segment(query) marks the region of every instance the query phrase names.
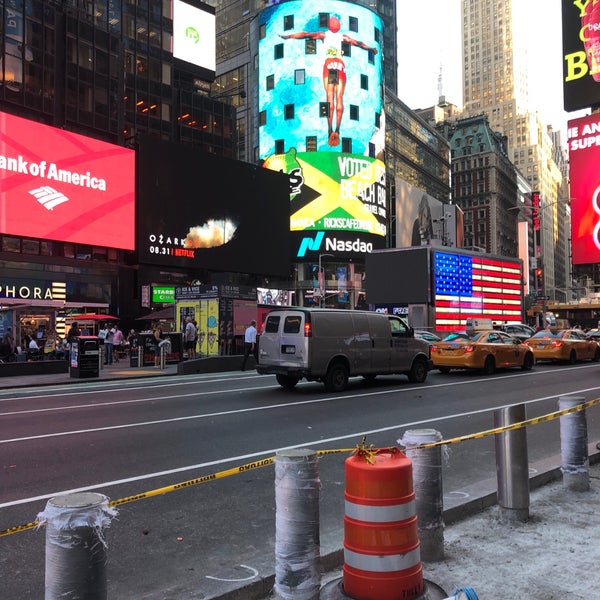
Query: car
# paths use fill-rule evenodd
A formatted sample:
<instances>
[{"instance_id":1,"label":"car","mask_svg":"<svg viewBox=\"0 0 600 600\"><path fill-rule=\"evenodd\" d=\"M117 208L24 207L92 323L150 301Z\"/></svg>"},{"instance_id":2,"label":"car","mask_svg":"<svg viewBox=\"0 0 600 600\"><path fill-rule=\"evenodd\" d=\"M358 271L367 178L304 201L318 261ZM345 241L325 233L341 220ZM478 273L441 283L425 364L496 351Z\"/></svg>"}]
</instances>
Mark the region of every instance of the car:
<instances>
[{"instance_id":1,"label":"car","mask_svg":"<svg viewBox=\"0 0 600 600\"><path fill-rule=\"evenodd\" d=\"M589 339L596 341L600 341L600 329L591 329L586 332L586 337Z\"/></svg>"},{"instance_id":2,"label":"car","mask_svg":"<svg viewBox=\"0 0 600 600\"><path fill-rule=\"evenodd\" d=\"M561 361L573 364L580 360L590 360L597 362L600 358L600 344L593 340L588 339L583 331L574 329L564 329L560 330L541 330L524 342L533 352L537 361Z\"/></svg>"},{"instance_id":3,"label":"car","mask_svg":"<svg viewBox=\"0 0 600 600\"><path fill-rule=\"evenodd\" d=\"M530 338L534 335L535 331L532 327L522 323L507 323L498 327L499 330L504 332L523 341L524 341Z\"/></svg>"},{"instance_id":4,"label":"car","mask_svg":"<svg viewBox=\"0 0 600 600\"><path fill-rule=\"evenodd\" d=\"M422 339L426 341L431 344L442 340L442 338L436 335L429 331L423 330L414 330L414 337L417 338Z\"/></svg>"},{"instance_id":5,"label":"car","mask_svg":"<svg viewBox=\"0 0 600 600\"><path fill-rule=\"evenodd\" d=\"M439 369L443 373L448 373L452 369L478 369L489 375L494 373L498 367L519 367L524 370L531 370L535 363L535 358L532 350L517 339L503 332L496 330L484 330L469 332L453 332L441 341L431 346L431 356L434 367Z\"/></svg>"}]
</instances>

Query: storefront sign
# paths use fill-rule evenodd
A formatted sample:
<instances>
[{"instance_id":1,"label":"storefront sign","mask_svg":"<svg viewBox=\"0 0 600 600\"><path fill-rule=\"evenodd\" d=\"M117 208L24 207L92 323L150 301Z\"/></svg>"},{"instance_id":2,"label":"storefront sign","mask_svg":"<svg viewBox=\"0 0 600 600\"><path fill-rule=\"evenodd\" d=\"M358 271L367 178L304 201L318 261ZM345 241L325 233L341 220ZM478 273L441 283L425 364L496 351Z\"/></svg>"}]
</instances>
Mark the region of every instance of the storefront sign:
<instances>
[{"instance_id":1,"label":"storefront sign","mask_svg":"<svg viewBox=\"0 0 600 600\"><path fill-rule=\"evenodd\" d=\"M5 298L29 300L35 299L38 300L53 300L52 287L23 285L0 282L0 298Z\"/></svg>"}]
</instances>

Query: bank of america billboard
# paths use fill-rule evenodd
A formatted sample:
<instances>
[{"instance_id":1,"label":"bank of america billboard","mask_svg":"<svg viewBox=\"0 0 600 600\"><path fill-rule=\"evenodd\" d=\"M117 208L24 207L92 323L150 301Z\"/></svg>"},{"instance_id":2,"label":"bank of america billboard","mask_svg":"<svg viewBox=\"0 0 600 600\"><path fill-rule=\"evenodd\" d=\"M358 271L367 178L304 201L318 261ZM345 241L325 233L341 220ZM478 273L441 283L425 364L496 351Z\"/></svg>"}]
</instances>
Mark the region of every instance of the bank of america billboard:
<instances>
[{"instance_id":1,"label":"bank of america billboard","mask_svg":"<svg viewBox=\"0 0 600 600\"><path fill-rule=\"evenodd\" d=\"M588 116L568 121L569 178L570 182L571 234L572 264L586 264L600 262L600 114L593 114Z\"/></svg>"},{"instance_id":2,"label":"bank of america billboard","mask_svg":"<svg viewBox=\"0 0 600 600\"><path fill-rule=\"evenodd\" d=\"M0 233L9 235L134 250L135 198L135 153L129 149L4 113L0 113Z\"/></svg>"},{"instance_id":3,"label":"bank of america billboard","mask_svg":"<svg viewBox=\"0 0 600 600\"><path fill-rule=\"evenodd\" d=\"M304 0L286 2L264 10L259 17L259 153L265 167L290 174L290 229L293 235L293 258L310 260L327 246L327 251L339 258L351 258L371 249L384 247L388 224L384 154L385 134L383 103L382 47L382 23L378 16L367 8L335 0L327 1ZM324 245L305 242L326 235Z\"/></svg>"}]
</instances>

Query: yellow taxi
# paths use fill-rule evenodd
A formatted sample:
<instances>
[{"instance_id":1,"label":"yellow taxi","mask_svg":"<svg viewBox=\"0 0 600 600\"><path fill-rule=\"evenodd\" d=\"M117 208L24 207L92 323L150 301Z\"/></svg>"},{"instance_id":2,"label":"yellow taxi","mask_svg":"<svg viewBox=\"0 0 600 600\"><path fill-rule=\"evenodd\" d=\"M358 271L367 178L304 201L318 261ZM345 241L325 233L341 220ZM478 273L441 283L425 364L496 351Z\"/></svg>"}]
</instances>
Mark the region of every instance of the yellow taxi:
<instances>
[{"instance_id":1,"label":"yellow taxi","mask_svg":"<svg viewBox=\"0 0 600 600\"><path fill-rule=\"evenodd\" d=\"M561 361L573 364L580 360L591 360L595 362L600 360L600 346L598 342L587 338L585 333L580 330L563 329L561 330L543 330L538 332L524 342L533 352L537 360L542 361Z\"/></svg>"},{"instance_id":2,"label":"yellow taxi","mask_svg":"<svg viewBox=\"0 0 600 600\"><path fill-rule=\"evenodd\" d=\"M482 370L486 374L493 374L497 368L510 367L520 367L524 370L531 370L536 361L533 352L518 339L498 330L484 330L480 331L455 332L449 335L442 341L434 343L431 347L431 357L434 367L439 369L443 373L447 373L452 369L475 369Z\"/></svg>"}]
</instances>

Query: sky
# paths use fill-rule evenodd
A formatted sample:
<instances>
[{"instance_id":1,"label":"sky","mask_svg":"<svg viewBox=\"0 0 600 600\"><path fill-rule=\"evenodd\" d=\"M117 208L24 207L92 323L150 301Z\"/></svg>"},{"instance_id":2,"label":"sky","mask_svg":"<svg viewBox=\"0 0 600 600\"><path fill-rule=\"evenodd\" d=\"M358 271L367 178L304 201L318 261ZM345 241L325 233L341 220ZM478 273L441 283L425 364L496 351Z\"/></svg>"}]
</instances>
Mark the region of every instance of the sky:
<instances>
[{"instance_id":1,"label":"sky","mask_svg":"<svg viewBox=\"0 0 600 600\"><path fill-rule=\"evenodd\" d=\"M399 81L398 86L398 97L412 109L430 107L438 102L438 77L442 66L442 90L447 101L462 107L461 0L428 0L422 3L411 0L397 0ZM561 0L513 0L520 3L526 1L532 10L530 22L535 24L531 33L531 43L528 48L530 66L528 71L530 100L533 107L538 110L543 122L563 131L566 140L566 120L586 114L581 112L566 114L563 109L562 80L562 45Z\"/></svg>"}]
</instances>

